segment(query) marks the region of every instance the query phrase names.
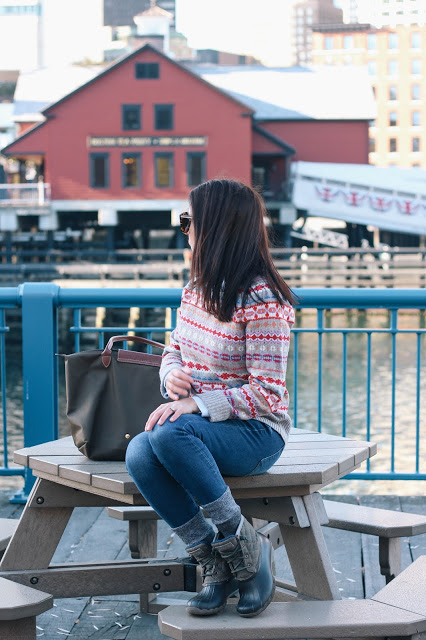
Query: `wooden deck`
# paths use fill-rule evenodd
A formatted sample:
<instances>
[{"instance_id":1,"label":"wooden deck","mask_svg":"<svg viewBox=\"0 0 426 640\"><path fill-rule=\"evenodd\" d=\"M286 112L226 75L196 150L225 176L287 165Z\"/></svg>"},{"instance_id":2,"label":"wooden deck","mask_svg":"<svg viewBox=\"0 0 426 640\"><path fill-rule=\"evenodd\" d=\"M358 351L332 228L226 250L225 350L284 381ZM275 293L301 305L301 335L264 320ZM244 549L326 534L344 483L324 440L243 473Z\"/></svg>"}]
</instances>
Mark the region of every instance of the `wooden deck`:
<instances>
[{"instance_id":1,"label":"wooden deck","mask_svg":"<svg viewBox=\"0 0 426 640\"><path fill-rule=\"evenodd\" d=\"M96 597L95 593L91 598L60 599L55 602L55 607L37 618L37 636L49 640L62 637L101 640L134 640L142 638L151 640L165 638L158 630L156 615L138 614L138 597L135 593L127 596ZM53 563L79 562L90 557L92 561L124 560L130 557L127 544L127 523L109 518L104 508L76 508L54 558ZM343 599L370 597L385 585L385 578L379 574L378 549L378 538L334 529L324 528L324 533ZM331 499L409 512L426 514L426 498L422 496L342 496L326 496ZM168 558L186 555L179 539L170 535L170 529L160 520L158 542L158 557ZM402 569L419 556L426 554L426 534L403 540ZM9 504L10 492L3 490L0 494L0 517L18 518L23 507ZM281 547L276 553L277 575L287 581L292 577L284 549Z\"/></svg>"}]
</instances>

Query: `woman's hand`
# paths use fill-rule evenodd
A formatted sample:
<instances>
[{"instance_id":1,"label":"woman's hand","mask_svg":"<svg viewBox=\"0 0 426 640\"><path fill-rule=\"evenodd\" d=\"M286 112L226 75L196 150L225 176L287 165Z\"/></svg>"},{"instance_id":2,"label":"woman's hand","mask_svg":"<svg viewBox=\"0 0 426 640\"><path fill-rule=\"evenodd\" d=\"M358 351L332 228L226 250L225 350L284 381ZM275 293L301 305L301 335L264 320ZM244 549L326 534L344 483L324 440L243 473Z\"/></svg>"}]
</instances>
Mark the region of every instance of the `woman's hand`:
<instances>
[{"instance_id":1,"label":"woman's hand","mask_svg":"<svg viewBox=\"0 0 426 640\"><path fill-rule=\"evenodd\" d=\"M199 410L197 405L193 398L189 397L170 403L161 404L156 410L151 413L145 427L145 431L151 431L156 424L161 425L165 422L168 417L170 421L174 421L180 416L184 414L198 413Z\"/></svg>"},{"instance_id":2,"label":"woman's hand","mask_svg":"<svg viewBox=\"0 0 426 640\"><path fill-rule=\"evenodd\" d=\"M173 400L179 400L179 398L188 398L193 380L191 377L191 370L187 367L178 368L172 369L166 378L165 385L166 390L169 396Z\"/></svg>"}]
</instances>

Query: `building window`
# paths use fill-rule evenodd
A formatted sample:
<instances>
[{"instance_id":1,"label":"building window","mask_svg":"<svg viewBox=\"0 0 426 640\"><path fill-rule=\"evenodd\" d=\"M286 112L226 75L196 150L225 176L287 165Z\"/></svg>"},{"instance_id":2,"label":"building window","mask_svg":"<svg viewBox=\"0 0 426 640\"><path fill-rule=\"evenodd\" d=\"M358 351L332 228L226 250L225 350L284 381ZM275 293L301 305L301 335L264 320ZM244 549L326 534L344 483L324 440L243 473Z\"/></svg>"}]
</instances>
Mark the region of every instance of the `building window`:
<instances>
[{"instance_id":1,"label":"building window","mask_svg":"<svg viewBox=\"0 0 426 640\"><path fill-rule=\"evenodd\" d=\"M397 86L395 85L390 85L389 88L389 100L393 101L398 99L397 94Z\"/></svg>"},{"instance_id":2,"label":"building window","mask_svg":"<svg viewBox=\"0 0 426 640\"><path fill-rule=\"evenodd\" d=\"M397 60L389 60L388 63L388 75L397 75L398 71L398 65Z\"/></svg>"},{"instance_id":3,"label":"building window","mask_svg":"<svg viewBox=\"0 0 426 640\"><path fill-rule=\"evenodd\" d=\"M173 161L173 153L155 153L155 183L156 187L161 188L173 187L174 178Z\"/></svg>"},{"instance_id":4,"label":"building window","mask_svg":"<svg viewBox=\"0 0 426 640\"><path fill-rule=\"evenodd\" d=\"M377 65L376 61L372 60L370 60L367 65L368 69L368 74L371 75L376 75L377 71Z\"/></svg>"},{"instance_id":5,"label":"building window","mask_svg":"<svg viewBox=\"0 0 426 640\"><path fill-rule=\"evenodd\" d=\"M389 112L389 126L397 126L398 122L398 119L397 112L393 111L391 112Z\"/></svg>"},{"instance_id":6,"label":"building window","mask_svg":"<svg viewBox=\"0 0 426 640\"><path fill-rule=\"evenodd\" d=\"M375 86L372 86L372 89L374 98L378 97L377 96L377 90Z\"/></svg>"},{"instance_id":7,"label":"building window","mask_svg":"<svg viewBox=\"0 0 426 640\"><path fill-rule=\"evenodd\" d=\"M155 113L155 118L154 126L156 130L172 130L174 127L174 105L166 104L160 105L154 105Z\"/></svg>"},{"instance_id":8,"label":"building window","mask_svg":"<svg viewBox=\"0 0 426 640\"><path fill-rule=\"evenodd\" d=\"M421 115L420 111L413 111L411 115L411 122L412 126L420 126L421 122Z\"/></svg>"},{"instance_id":9,"label":"building window","mask_svg":"<svg viewBox=\"0 0 426 640\"><path fill-rule=\"evenodd\" d=\"M411 48L417 49L421 48L421 33L417 32L413 32L411 35Z\"/></svg>"},{"instance_id":10,"label":"building window","mask_svg":"<svg viewBox=\"0 0 426 640\"><path fill-rule=\"evenodd\" d=\"M188 186L191 187L197 186L206 180L206 154L203 152L187 152L187 168Z\"/></svg>"},{"instance_id":11,"label":"building window","mask_svg":"<svg viewBox=\"0 0 426 640\"><path fill-rule=\"evenodd\" d=\"M413 137L412 139L412 143L411 148L412 152L420 152L420 137Z\"/></svg>"},{"instance_id":12,"label":"building window","mask_svg":"<svg viewBox=\"0 0 426 640\"><path fill-rule=\"evenodd\" d=\"M135 65L135 75L136 79L158 79L160 76L160 72L159 63L145 63L137 62Z\"/></svg>"},{"instance_id":13,"label":"building window","mask_svg":"<svg viewBox=\"0 0 426 640\"><path fill-rule=\"evenodd\" d=\"M417 84L413 84L411 87L411 99L414 100L420 100L421 98L421 85Z\"/></svg>"},{"instance_id":14,"label":"building window","mask_svg":"<svg viewBox=\"0 0 426 640\"><path fill-rule=\"evenodd\" d=\"M349 35L347 35L343 37L343 48L346 49L353 49L354 44L353 41L353 36Z\"/></svg>"},{"instance_id":15,"label":"building window","mask_svg":"<svg viewBox=\"0 0 426 640\"><path fill-rule=\"evenodd\" d=\"M141 153L122 153L122 184L123 188L140 188L141 184Z\"/></svg>"},{"instance_id":16,"label":"building window","mask_svg":"<svg viewBox=\"0 0 426 640\"><path fill-rule=\"evenodd\" d=\"M377 42L376 35L377 34L371 33L367 35L367 48L370 50L375 50L377 46Z\"/></svg>"},{"instance_id":17,"label":"building window","mask_svg":"<svg viewBox=\"0 0 426 640\"><path fill-rule=\"evenodd\" d=\"M420 163L414 163L411 165L414 169L416 167L420 167Z\"/></svg>"},{"instance_id":18,"label":"building window","mask_svg":"<svg viewBox=\"0 0 426 640\"><path fill-rule=\"evenodd\" d=\"M370 120L368 124L370 125L368 126L373 128L376 127L376 119L371 119L373 120Z\"/></svg>"},{"instance_id":19,"label":"building window","mask_svg":"<svg viewBox=\"0 0 426 640\"><path fill-rule=\"evenodd\" d=\"M388 48L391 49L397 49L398 47L398 35L395 33L389 33L388 36Z\"/></svg>"},{"instance_id":20,"label":"building window","mask_svg":"<svg viewBox=\"0 0 426 640\"><path fill-rule=\"evenodd\" d=\"M397 152L397 139L395 138L390 138L389 141L389 152Z\"/></svg>"},{"instance_id":21,"label":"building window","mask_svg":"<svg viewBox=\"0 0 426 640\"><path fill-rule=\"evenodd\" d=\"M109 188L109 153L90 153L90 186L93 188Z\"/></svg>"},{"instance_id":22,"label":"building window","mask_svg":"<svg viewBox=\"0 0 426 640\"><path fill-rule=\"evenodd\" d=\"M413 75L417 75L421 73L421 59L412 59L411 62L411 72Z\"/></svg>"},{"instance_id":23,"label":"building window","mask_svg":"<svg viewBox=\"0 0 426 640\"><path fill-rule=\"evenodd\" d=\"M141 105L122 105L122 130L141 130Z\"/></svg>"},{"instance_id":24,"label":"building window","mask_svg":"<svg viewBox=\"0 0 426 640\"><path fill-rule=\"evenodd\" d=\"M324 47L326 50L330 50L333 49L333 37L331 36L326 36L324 40Z\"/></svg>"},{"instance_id":25,"label":"building window","mask_svg":"<svg viewBox=\"0 0 426 640\"><path fill-rule=\"evenodd\" d=\"M371 138L370 136L369 141L369 153L374 153L376 150L376 142L375 138Z\"/></svg>"}]
</instances>

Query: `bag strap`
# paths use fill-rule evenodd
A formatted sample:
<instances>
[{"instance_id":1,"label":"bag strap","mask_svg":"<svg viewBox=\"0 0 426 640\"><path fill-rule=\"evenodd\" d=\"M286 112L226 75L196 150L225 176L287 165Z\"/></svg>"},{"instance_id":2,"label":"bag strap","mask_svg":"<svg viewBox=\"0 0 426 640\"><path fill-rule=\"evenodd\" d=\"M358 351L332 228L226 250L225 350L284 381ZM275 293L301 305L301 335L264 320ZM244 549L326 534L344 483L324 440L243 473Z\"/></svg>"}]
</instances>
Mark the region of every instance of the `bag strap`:
<instances>
[{"instance_id":1,"label":"bag strap","mask_svg":"<svg viewBox=\"0 0 426 640\"><path fill-rule=\"evenodd\" d=\"M110 338L102 353L101 360L106 369L110 365L111 359L111 353L112 347L115 342L122 342L127 341L138 342L143 344L150 345L162 349L166 348L164 344L154 341L138 336L118 335Z\"/></svg>"}]
</instances>

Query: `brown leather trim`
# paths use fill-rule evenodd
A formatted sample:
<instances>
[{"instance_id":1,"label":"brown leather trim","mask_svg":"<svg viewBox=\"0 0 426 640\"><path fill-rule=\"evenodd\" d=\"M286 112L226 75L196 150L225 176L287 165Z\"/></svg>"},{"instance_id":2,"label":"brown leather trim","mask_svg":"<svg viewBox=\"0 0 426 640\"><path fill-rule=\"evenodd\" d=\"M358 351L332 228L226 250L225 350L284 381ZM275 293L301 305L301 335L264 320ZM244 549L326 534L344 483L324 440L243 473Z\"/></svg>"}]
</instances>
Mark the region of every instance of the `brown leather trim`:
<instances>
[{"instance_id":1,"label":"brown leather trim","mask_svg":"<svg viewBox=\"0 0 426 640\"><path fill-rule=\"evenodd\" d=\"M160 367L162 358L158 355L150 354L134 351L128 350L124 350L120 349L118 352L117 361L157 367Z\"/></svg>"}]
</instances>

